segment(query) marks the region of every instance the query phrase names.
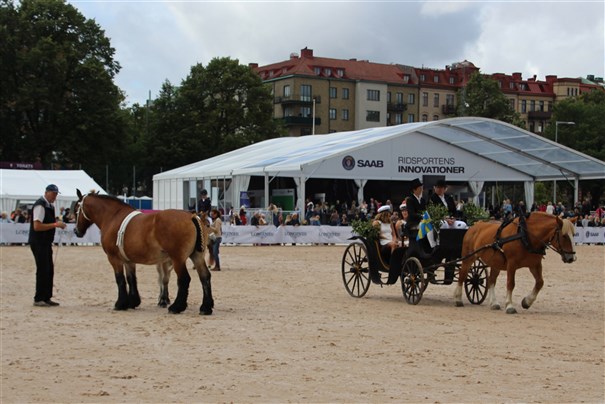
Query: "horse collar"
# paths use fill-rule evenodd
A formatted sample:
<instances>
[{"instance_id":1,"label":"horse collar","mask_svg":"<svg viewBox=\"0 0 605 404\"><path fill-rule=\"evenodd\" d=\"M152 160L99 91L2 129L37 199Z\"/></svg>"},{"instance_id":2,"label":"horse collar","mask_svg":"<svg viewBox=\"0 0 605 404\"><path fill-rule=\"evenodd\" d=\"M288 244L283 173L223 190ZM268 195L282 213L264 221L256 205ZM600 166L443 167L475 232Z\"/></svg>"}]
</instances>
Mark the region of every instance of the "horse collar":
<instances>
[{"instance_id":1,"label":"horse collar","mask_svg":"<svg viewBox=\"0 0 605 404\"><path fill-rule=\"evenodd\" d=\"M143 213L140 211L134 210L127 215L122 222L119 229L117 234L116 245L118 246L120 254L124 261L128 262L130 261L125 253L124 246L124 237L127 225L133 217Z\"/></svg>"},{"instance_id":2,"label":"horse collar","mask_svg":"<svg viewBox=\"0 0 605 404\"><path fill-rule=\"evenodd\" d=\"M84 217L87 221L91 222L90 218L85 214L83 206L85 198L89 195L88 194L83 196L81 201L80 202L79 212L81 212Z\"/></svg>"}]
</instances>

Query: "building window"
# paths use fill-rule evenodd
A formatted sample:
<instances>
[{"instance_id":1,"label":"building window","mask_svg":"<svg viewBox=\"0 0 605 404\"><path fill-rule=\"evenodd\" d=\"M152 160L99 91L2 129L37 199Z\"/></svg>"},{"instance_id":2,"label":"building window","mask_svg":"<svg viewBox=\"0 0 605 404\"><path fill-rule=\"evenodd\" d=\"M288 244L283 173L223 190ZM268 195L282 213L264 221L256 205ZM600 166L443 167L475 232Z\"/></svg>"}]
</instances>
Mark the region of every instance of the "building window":
<instances>
[{"instance_id":1,"label":"building window","mask_svg":"<svg viewBox=\"0 0 605 404\"><path fill-rule=\"evenodd\" d=\"M288 107L287 107L285 108L284 109L284 117L288 117L292 116L292 108Z\"/></svg>"},{"instance_id":2,"label":"building window","mask_svg":"<svg viewBox=\"0 0 605 404\"><path fill-rule=\"evenodd\" d=\"M539 111L544 112L545 108L544 110L545 104L543 100L542 100L540 101L539 102Z\"/></svg>"},{"instance_id":3,"label":"building window","mask_svg":"<svg viewBox=\"0 0 605 404\"><path fill-rule=\"evenodd\" d=\"M421 118L421 122L427 122L428 120L428 115L426 114L422 114Z\"/></svg>"},{"instance_id":4,"label":"building window","mask_svg":"<svg viewBox=\"0 0 605 404\"><path fill-rule=\"evenodd\" d=\"M439 120L439 116L437 115L433 115L433 121L438 121Z\"/></svg>"},{"instance_id":5,"label":"building window","mask_svg":"<svg viewBox=\"0 0 605 404\"><path fill-rule=\"evenodd\" d=\"M342 91L342 99L349 99L349 89L347 88L343 88Z\"/></svg>"},{"instance_id":6,"label":"building window","mask_svg":"<svg viewBox=\"0 0 605 404\"><path fill-rule=\"evenodd\" d=\"M500 80L497 81L498 87L498 88L502 88L502 81Z\"/></svg>"},{"instance_id":7,"label":"building window","mask_svg":"<svg viewBox=\"0 0 605 404\"><path fill-rule=\"evenodd\" d=\"M438 75L434 75L433 81L435 82L433 83L439 83L439 77Z\"/></svg>"},{"instance_id":8,"label":"building window","mask_svg":"<svg viewBox=\"0 0 605 404\"><path fill-rule=\"evenodd\" d=\"M339 77L343 77L344 75L344 69L337 69L337 76Z\"/></svg>"},{"instance_id":9,"label":"building window","mask_svg":"<svg viewBox=\"0 0 605 404\"><path fill-rule=\"evenodd\" d=\"M337 98L337 88L335 87L330 87L329 92L329 96L332 100L333 99Z\"/></svg>"},{"instance_id":10,"label":"building window","mask_svg":"<svg viewBox=\"0 0 605 404\"><path fill-rule=\"evenodd\" d=\"M535 108L536 104L535 100L530 100L530 111L535 111Z\"/></svg>"},{"instance_id":11,"label":"building window","mask_svg":"<svg viewBox=\"0 0 605 404\"><path fill-rule=\"evenodd\" d=\"M316 67L314 68L314 72L316 75L320 75L321 73L321 69L320 67Z\"/></svg>"},{"instance_id":12,"label":"building window","mask_svg":"<svg viewBox=\"0 0 605 404\"><path fill-rule=\"evenodd\" d=\"M450 106L454 106L454 98L455 98L454 94L446 94L446 105Z\"/></svg>"},{"instance_id":13,"label":"building window","mask_svg":"<svg viewBox=\"0 0 605 404\"><path fill-rule=\"evenodd\" d=\"M338 111L334 108L330 108L329 111L329 119L332 120L336 120L337 112Z\"/></svg>"},{"instance_id":14,"label":"building window","mask_svg":"<svg viewBox=\"0 0 605 404\"><path fill-rule=\"evenodd\" d=\"M408 123L412 123L415 122L415 115L413 114L408 114Z\"/></svg>"},{"instance_id":15,"label":"building window","mask_svg":"<svg viewBox=\"0 0 605 404\"><path fill-rule=\"evenodd\" d=\"M301 116L304 117L311 117L311 108L309 107L301 107Z\"/></svg>"},{"instance_id":16,"label":"building window","mask_svg":"<svg viewBox=\"0 0 605 404\"><path fill-rule=\"evenodd\" d=\"M526 113L527 111L527 101L525 100L521 100L521 113Z\"/></svg>"},{"instance_id":17,"label":"building window","mask_svg":"<svg viewBox=\"0 0 605 404\"><path fill-rule=\"evenodd\" d=\"M367 111L366 120L366 121L371 122L380 122L380 112L378 111Z\"/></svg>"},{"instance_id":18,"label":"building window","mask_svg":"<svg viewBox=\"0 0 605 404\"><path fill-rule=\"evenodd\" d=\"M324 71L325 76L331 76L332 72L331 68L325 68Z\"/></svg>"},{"instance_id":19,"label":"building window","mask_svg":"<svg viewBox=\"0 0 605 404\"><path fill-rule=\"evenodd\" d=\"M408 104L412 105L415 104L415 95L414 93L410 93L409 95L408 93Z\"/></svg>"},{"instance_id":20,"label":"building window","mask_svg":"<svg viewBox=\"0 0 605 404\"><path fill-rule=\"evenodd\" d=\"M553 103L554 102L550 101L548 103L548 111L552 111L553 109Z\"/></svg>"},{"instance_id":21,"label":"building window","mask_svg":"<svg viewBox=\"0 0 605 404\"><path fill-rule=\"evenodd\" d=\"M344 121L348 121L349 119L349 110L347 109L342 109L342 120Z\"/></svg>"},{"instance_id":22,"label":"building window","mask_svg":"<svg viewBox=\"0 0 605 404\"><path fill-rule=\"evenodd\" d=\"M367 100L370 101L380 101L380 91L378 90L369 90L368 88L367 93Z\"/></svg>"},{"instance_id":23,"label":"building window","mask_svg":"<svg viewBox=\"0 0 605 404\"><path fill-rule=\"evenodd\" d=\"M301 85L301 101L312 101L312 86L310 85Z\"/></svg>"},{"instance_id":24,"label":"building window","mask_svg":"<svg viewBox=\"0 0 605 404\"><path fill-rule=\"evenodd\" d=\"M283 96L286 97L290 97L291 93L291 89L290 85L285 85L283 89Z\"/></svg>"},{"instance_id":25,"label":"building window","mask_svg":"<svg viewBox=\"0 0 605 404\"><path fill-rule=\"evenodd\" d=\"M428 92L423 92L422 97L422 105L426 107L428 106L428 100L429 96Z\"/></svg>"},{"instance_id":26,"label":"building window","mask_svg":"<svg viewBox=\"0 0 605 404\"><path fill-rule=\"evenodd\" d=\"M391 100L392 96L391 92L387 92L387 103L391 103Z\"/></svg>"},{"instance_id":27,"label":"building window","mask_svg":"<svg viewBox=\"0 0 605 404\"><path fill-rule=\"evenodd\" d=\"M302 127L300 131L300 135L303 136L311 135L311 128L306 127Z\"/></svg>"},{"instance_id":28,"label":"building window","mask_svg":"<svg viewBox=\"0 0 605 404\"><path fill-rule=\"evenodd\" d=\"M406 74L403 77L403 81L404 83L408 83L410 79L410 75Z\"/></svg>"},{"instance_id":29,"label":"building window","mask_svg":"<svg viewBox=\"0 0 605 404\"><path fill-rule=\"evenodd\" d=\"M450 76L449 80L449 84L453 85L454 83L455 85L455 78L454 76Z\"/></svg>"},{"instance_id":30,"label":"building window","mask_svg":"<svg viewBox=\"0 0 605 404\"><path fill-rule=\"evenodd\" d=\"M394 122L397 126L398 125L403 123L402 117L402 114L400 113L396 113L394 116Z\"/></svg>"},{"instance_id":31,"label":"building window","mask_svg":"<svg viewBox=\"0 0 605 404\"><path fill-rule=\"evenodd\" d=\"M403 93L398 92L397 94L396 92L396 103L399 104L403 104Z\"/></svg>"},{"instance_id":32,"label":"building window","mask_svg":"<svg viewBox=\"0 0 605 404\"><path fill-rule=\"evenodd\" d=\"M439 107L440 95L437 93L434 94L434 99L433 106L435 107Z\"/></svg>"},{"instance_id":33,"label":"building window","mask_svg":"<svg viewBox=\"0 0 605 404\"><path fill-rule=\"evenodd\" d=\"M510 106L513 111L515 110L515 99L509 99Z\"/></svg>"},{"instance_id":34,"label":"building window","mask_svg":"<svg viewBox=\"0 0 605 404\"><path fill-rule=\"evenodd\" d=\"M514 82L510 81L512 82L509 82L509 89L514 89Z\"/></svg>"},{"instance_id":35,"label":"building window","mask_svg":"<svg viewBox=\"0 0 605 404\"><path fill-rule=\"evenodd\" d=\"M420 81L423 82L425 81L425 74L421 74L420 77Z\"/></svg>"}]
</instances>

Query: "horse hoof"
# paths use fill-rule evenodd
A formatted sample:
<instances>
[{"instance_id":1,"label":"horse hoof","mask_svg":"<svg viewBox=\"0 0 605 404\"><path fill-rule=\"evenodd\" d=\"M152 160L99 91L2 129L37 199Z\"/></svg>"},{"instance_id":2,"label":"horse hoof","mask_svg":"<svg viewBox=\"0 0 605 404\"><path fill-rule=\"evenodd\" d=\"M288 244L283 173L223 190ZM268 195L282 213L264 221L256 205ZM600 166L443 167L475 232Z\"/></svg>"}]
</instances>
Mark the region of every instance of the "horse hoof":
<instances>
[{"instance_id":1,"label":"horse hoof","mask_svg":"<svg viewBox=\"0 0 605 404\"><path fill-rule=\"evenodd\" d=\"M210 309L208 310L200 310L199 314L202 315L211 315L213 311L214 310Z\"/></svg>"},{"instance_id":2,"label":"horse hoof","mask_svg":"<svg viewBox=\"0 0 605 404\"><path fill-rule=\"evenodd\" d=\"M515 308L514 307L510 307L506 309L506 313L509 314L517 314L517 312Z\"/></svg>"},{"instance_id":3,"label":"horse hoof","mask_svg":"<svg viewBox=\"0 0 605 404\"><path fill-rule=\"evenodd\" d=\"M464 305L462 301L456 301L455 304L456 307L463 307Z\"/></svg>"},{"instance_id":4,"label":"horse hoof","mask_svg":"<svg viewBox=\"0 0 605 404\"><path fill-rule=\"evenodd\" d=\"M526 298L524 298L521 303L523 308L525 309L529 309L530 307L530 306L527 302Z\"/></svg>"},{"instance_id":5,"label":"horse hoof","mask_svg":"<svg viewBox=\"0 0 605 404\"><path fill-rule=\"evenodd\" d=\"M494 304L492 305L491 305L490 309L493 310L500 310L501 308L499 304Z\"/></svg>"},{"instance_id":6,"label":"horse hoof","mask_svg":"<svg viewBox=\"0 0 605 404\"><path fill-rule=\"evenodd\" d=\"M159 303L158 302L158 306L162 308L166 308L168 307L167 303L163 302Z\"/></svg>"},{"instance_id":7,"label":"horse hoof","mask_svg":"<svg viewBox=\"0 0 605 404\"><path fill-rule=\"evenodd\" d=\"M178 314L182 312L186 309L186 306L182 307L178 307L173 304L168 309L169 312L173 314Z\"/></svg>"}]
</instances>

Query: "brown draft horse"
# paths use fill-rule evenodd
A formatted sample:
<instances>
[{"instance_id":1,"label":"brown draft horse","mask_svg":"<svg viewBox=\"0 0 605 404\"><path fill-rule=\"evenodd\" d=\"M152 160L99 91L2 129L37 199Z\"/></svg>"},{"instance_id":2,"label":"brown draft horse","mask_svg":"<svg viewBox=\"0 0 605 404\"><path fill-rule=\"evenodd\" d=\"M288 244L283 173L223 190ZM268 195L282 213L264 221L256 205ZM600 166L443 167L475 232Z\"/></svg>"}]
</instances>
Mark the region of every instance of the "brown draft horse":
<instances>
[{"instance_id":1,"label":"brown draft horse","mask_svg":"<svg viewBox=\"0 0 605 404\"><path fill-rule=\"evenodd\" d=\"M461 256L466 258L462 262L457 284L454 295L456 306L463 306L462 299L462 286L470 268L474 261L479 258L490 268L488 283L488 301L492 310L499 310L500 306L496 299L495 292L495 286L497 278L501 270L506 270L507 278L506 313L515 315L516 311L512 303L512 293L515 286L515 273L518 268L528 267L535 280L534 288L522 301L522 307L527 310L534 302L544 283L542 275L542 261L547 246L560 254L564 263L572 263L576 259L573 240L574 230L573 224L577 219L570 220L561 218L544 212L532 212L523 224L517 217L513 222L502 228L500 222L480 222L472 226L467 232L463 241Z\"/></svg>"},{"instance_id":2,"label":"brown draft horse","mask_svg":"<svg viewBox=\"0 0 605 404\"><path fill-rule=\"evenodd\" d=\"M101 234L101 244L114 270L118 291L118 298L114 306L115 310L125 310L138 307L141 301L137 287L136 264L156 265L160 278L160 306L166 307L169 302L168 293L168 278L171 264L178 278L178 290L176 299L168 309L170 313L179 313L185 310L187 306L188 291L191 278L186 267L187 258L192 260L197 271L202 285L203 299L199 310L200 314L211 315L214 304L211 288L211 274L205 262L204 255L208 239L208 224L204 216L200 219L188 212L179 210L166 210L156 213L135 215L135 209L114 197L91 193L84 195L77 189L78 202L76 208L76 218L75 234L81 238L93 223L99 227ZM118 238L124 241L119 246ZM125 220L128 216L131 221Z\"/></svg>"}]
</instances>

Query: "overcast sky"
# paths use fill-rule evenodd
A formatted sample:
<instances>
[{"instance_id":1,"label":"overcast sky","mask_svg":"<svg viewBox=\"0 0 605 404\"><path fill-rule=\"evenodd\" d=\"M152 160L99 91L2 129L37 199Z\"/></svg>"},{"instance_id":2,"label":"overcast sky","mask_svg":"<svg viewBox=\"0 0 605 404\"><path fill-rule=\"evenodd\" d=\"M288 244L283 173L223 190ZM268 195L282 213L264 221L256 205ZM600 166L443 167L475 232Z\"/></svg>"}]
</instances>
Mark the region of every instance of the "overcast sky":
<instances>
[{"instance_id":1,"label":"overcast sky","mask_svg":"<svg viewBox=\"0 0 605 404\"><path fill-rule=\"evenodd\" d=\"M178 86L198 62L205 66L213 57L232 57L242 64L257 63L262 66L288 59L290 54L306 47L313 49L316 56L344 59L357 58L379 63L398 63L419 67L443 68L449 64L467 59L480 68L483 73L506 73L521 72L525 78L535 75L540 79L552 74L562 77L585 77L590 74L603 78L605 67L605 4L604 0L582 1L475 1L458 2L438 1L204 1L105 1L67 0L89 19L94 19L106 33L116 51L115 58L123 67L115 82L126 94L128 103L143 103L150 96L155 99L165 79Z\"/></svg>"}]
</instances>

